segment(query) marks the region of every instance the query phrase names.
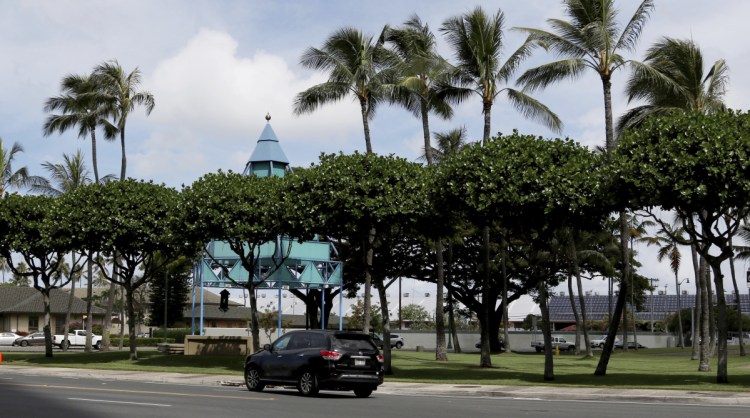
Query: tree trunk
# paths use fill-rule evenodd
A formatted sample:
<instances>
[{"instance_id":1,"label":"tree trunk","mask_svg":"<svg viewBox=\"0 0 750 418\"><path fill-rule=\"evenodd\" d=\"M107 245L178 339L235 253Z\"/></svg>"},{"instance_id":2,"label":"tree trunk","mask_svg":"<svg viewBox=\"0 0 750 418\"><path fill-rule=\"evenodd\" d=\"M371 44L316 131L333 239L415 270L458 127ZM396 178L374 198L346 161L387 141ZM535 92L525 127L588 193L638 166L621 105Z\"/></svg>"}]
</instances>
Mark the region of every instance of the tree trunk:
<instances>
[{"instance_id":1,"label":"tree trunk","mask_svg":"<svg viewBox=\"0 0 750 418\"><path fill-rule=\"evenodd\" d=\"M721 270L721 261L714 261L710 263L714 278L714 284L716 289L717 303L717 317L718 341L717 383L729 383L727 366L728 364L727 343L728 330L727 317L727 307L723 283L723 276Z\"/></svg>"},{"instance_id":2,"label":"tree trunk","mask_svg":"<svg viewBox=\"0 0 750 418\"><path fill-rule=\"evenodd\" d=\"M363 326L363 332L368 335L370 331L371 313L371 300L372 278L372 265L374 256L374 252L373 243L374 245L376 231L374 227L368 231L368 236L366 240L365 269L365 290L364 303Z\"/></svg>"},{"instance_id":3,"label":"tree trunk","mask_svg":"<svg viewBox=\"0 0 750 418\"><path fill-rule=\"evenodd\" d=\"M616 146L614 138L613 118L611 96L611 81L609 75L601 75L604 97L605 119L605 133L606 131L605 143L608 159L611 158L611 154L615 150Z\"/></svg>"},{"instance_id":4,"label":"tree trunk","mask_svg":"<svg viewBox=\"0 0 750 418\"><path fill-rule=\"evenodd\" d=\"M675 272L675 276L677 299L677 305L678 327L678 340L679 338L678 347L680 348L684 348L683 323L682 321L681 310L681 296L679 290L679 283L678 274L679 273Z\"/></svg>"},{"instance_id":5,"label":"tree trunk","mask_svg":"<svg viewBox=\"0 0 750 418\"><path fill-rule=\"evenodd\" d=\"M110 287L108 293L108 298L105 313L102 335L102 351L108 351L111 346L111 338L110 338L112 322L111 318L114 307L116 285L114 282L110 282ZM117 267L113 265L113 277L116 275Z\"/></svg>"},{"instance_id":6,"label":"tree trunk","mask_svg":"<svg viewBox=\"0 0 750 418\"><path fill-rule=\"evenodd\" d=\"M454 308L454 298L450 287L448 287L449 321L453 342L453 348L455 353L460 353L462 352L459 340L457 334L457 329L455 321ZM449 242L447 251L448 255L447 269L448 273L446 281L452 280L453 276L452 270L453 262L453 244Z\"/></svg>"},{"instance_id":7,"label":"tree trunk","mask_svg":"<svg viewBox=\"0 0 750 418\"><path fill-rule=\"evenodd\" d=\"M433 158L431 143L431 136L429 128L429 119L428 121L429 114L426 103L423 98L421 101L421 114L423 133L425 156L428 165L432 165L434 161Z\"/></svg>"},{"instance_id":8,"label":"tree trunk","mask_svg":"<svg viewBox=\"0 0 750 418\"><path fill-rule=\"evenodd\" d=\"M742 357L746 356L743 334L743 327L741 301L740 293L736 277L735 266L735 259L733 255L729 258L734 294L735 295L734 300L736 304L736 308L739 320L738 323L739 342L740 352L740 356ZM731 247L731 237L729 241ZM732 248L732 255L734 251Z\"/></svg>"},{"instance_id":9,"label":"tree trunk","mask_svg":"<svg viewBox=\"0 0 750 418\"><path fill-rule=\"evenodd\" d=\"M698 371L706 372L711 371L711 351L710 347L711 331L711 327L710 323L711 319L710 310L711 312L710 293L709 291L710 285L708 278L708 270L705 258L701 256L700 260L699 275L699 281L701 288L701 297L700 324L700 355Z\"/></svg>"},{"instance_id":10,"label":"tree trunk","mask_svg":"<svg viewBox=\"0 0 750 418\"><path fill-rule=\"evenodd\" d=\"M620 320L627 297L629 270L630 270L628 240L628 225L625 216L625 211L620 211L620 235L621 257L623 264L621 275L620 291L616 302L615 309L607 336L607 340L601 354L600 359L594 374L598 376L605 376L607 370L608 362L611 356ZM626 341L623 345L626 346Z\"/></svg>"},{"instance_id":11,"label":"tree trunk","mask_svg":"<svg viewBox=\"0 0 750 418\"><path fill-rule=\"evenodd\" d=\"M545 381L554 381L554 368L553 351L551 333L550 318L548 304L548 294L545 281L540 280L539 285L539 301L542 318L542 330L544 345L545 360L543 377Z\"/></svg>"},{"instance_id":12,"label":"tree trunk","mask_svg":"<svg viewBox=\"0 0 750 418\"><path fill-rule=\"evenodd\" d=\"M126 307L129 311L130 307L125 306L126 301L127 297L122 291L120 297L120 318L121 318L118 337L119 337L118 350L122 350L124 346L124 332L126 313ZM128 317L128 322L130 322L130 317Z\"/></svg>"},{"instance_id":13,"label":"tree trunk","mask_svg":"<svg viewBox=\"0 0 750 418\"><path fill-rule=\"evenodd\" d=\"M93 295L93 262L89 259L87 263L88 275L86 309L87 315L85 323L86 335L86 341L84 349L84 352L92 352L92 342L93 320L93 303L92 299Z\"/></svg>"},{"instance_id":14,"label":"tree trunk","mask_svg":"<svg viewBox=\"0 0 750 418\"><path fill-rule=\"evenodd\" d=\"M691 244L691 257L693 265L694 281L696 285L695 306L693 312L693 323L691 339L692 350L691 359L697 361L700 357L700 347L699 343L701 334L701 323L695 315L696 313L700 317L702 306L702 298L703 286L701 286L700 267L698 259L698 253L696 249L695 244Z\"/></svg>"},{"instance_id":15,"label":"tree trunk","mask_svg":"<svg viewBox=\"0 0 750 418\"><path fill-rule=\"evenodd\" d=\"M52 334L50 320L51 322L51 314L50 297L49 293L50 291L47 287L42 293L43 297L44 313L44 321L43 330L45 337L45 357L49 358L53 358Z\"/></svg>"},{"instance_id":16,"label":"tree trunk","mask_svg":"<svg viewBox=\"0 0 750 418\"><path fill-rule=\"evenodd\" d=\"M246 284L250 301L251 315L251 332L252 338L253 352L256 352L260 350L260 346L259 342L260 338L260 329L259 325L257 312L258 312L257 300L255 292L255 286L253 282L253 277L251 273L247 284Z\"/></svg>"},{"instance_id":17,"label":"tree trunk","mask_svg":"<svg viewBox=\"0 0 750 418\"><path fill-rule=\"evenodd\" d=\"M485 99L483 106L484 124L483 137L482 146L489 141L491 133L491 111L492 103L491 99L489 100Z\"/></svg>"},{"instance_id":18,"label":"tree trunk","mask_svg":"<svg viewBox=\"0 0 750 418\"><path fill-rule=\"evenodd\" d=\"M123 286L125 294L127 310L128 323L130 360L134 361L138 359L136 340L136 332L135 328L136 324L136 316L134 307L133 294L134 290L132 288ZM120 340L122 345L123 336L121 334ZM121 320L121 330L123 325Z\"/></svg>"},{"instance_id":19,"label":"tree trunk","mask_svg":"<svg viewBox=\"0 0 750 418\"><path fill-rule=\"evenodd\" d=\"M120 128L121 151L122 155L121 162L121 172L120 181L124 181L126 178L126 172L127 160L126 156L125 137L125 128L124 124Z\"/></svg>"},{"instance_id":20,"label":"tree trunk","mask_svg":"<svg viewBox=\"0 0 750 418\"><path fill-rule=\"evenodd\" d=\"M593 351L590 344L590 338L588 332L588 325L585 298L583 290L577 255L576 239L575 232L571 240L573 271L576 281L580 306L581 308L582 324L584 340L584 344L586 348L586 357L593 357Z\"/></svg>"},{"instance_id":21,"label":"tree trunk","mask_svg":"<svg viewBox=\"0 0 750 418\"><path fill-rule=\"evenodd\" d=\"M376 281L375 286L378 291L380 299L380 303L383 331L383 346L384 364L383 363L384 373L389 375L393 374L391 362L390 329L390 322L387 299L386 289L382 278L376 277Z\"/></svg>"},{"instance_id":22,"label":"tree trunk","mask_svg":"<svg viewBox=\"0 0 750 418\"><path fill-rule=\"evenodd\" d=\"M576 355L580 355L581 339L581 328L583 328L580 316L577 308L575 302L575 294L573 291L573 274L568 274L567 284L569 296L569 300L571 304L571 308L574 315L574 319L576 324L575 337L575 341L576 349L575 351Z\"/></svg>"},{"instance_id":23,"label":"tree trunk","mask_svg":"<svg viewBox=\"0 0 750 418\"><path fill-rule=\"evenodd\" d=\"M490 320L490 305L492 301L490 301L490 245L489 226L485 225L482 230L483 240L483 261L482 259L483 271L482 304L481 311L482 321L480 321L481 329L481 346L480 367L488 368L492 366L490 351L490 332L489 328Z\"/></svg>"},{"instance_id":24,"label":"tree trunk","mask_svg":"<svg viewBox=\"0 0 750 418\"><path fill-rule=\"evenodd\" d=\"M502 298L503 314L503 339L505 347L505 351L510 351L510 341L508 329L509 320L508 293L508 278L506 265L507 261L507 247L505 238L503 236L501 254L501 271L503 282Z\"/></svg>"},{"instance_id":25,"label":"tree trunk","mask_svg":"<svg viewBox=\"0 0 750 418\"><path fill-rule=\"evenodd\" d=\"M444 312L444 262L443 245L440 239L435 239L436 255L436 270L437 276L435 317L436 337L436 361L448 361L445 333Z\"/></svg>"},{"instance_id":26,"label":"tree trunk","mask_svg":"<svg viewBox=\"0 0 750 418\"><path fill-rule=\"evenodd\" d=\"M369 124L369 112L367 99L363 98L360 98L361 113L363 125L365 139L366 145L366 151L369 155L373 153L371 142Z\"/></svg>"}]
</instances>

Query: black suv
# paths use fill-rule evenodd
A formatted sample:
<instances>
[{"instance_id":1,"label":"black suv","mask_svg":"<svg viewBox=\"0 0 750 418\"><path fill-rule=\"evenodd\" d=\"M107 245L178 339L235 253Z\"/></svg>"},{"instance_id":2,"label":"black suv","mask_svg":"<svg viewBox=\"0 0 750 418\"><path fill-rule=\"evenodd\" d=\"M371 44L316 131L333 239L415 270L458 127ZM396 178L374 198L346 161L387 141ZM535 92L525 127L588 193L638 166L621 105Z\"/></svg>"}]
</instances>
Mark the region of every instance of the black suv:
<instances>
[{"instance_id":1,"label":"black suv","mask_svg":"<svg viewBox=\"0 0 750 418\"><path fill-rule=\"evenodd\" d=\"M248 356L245 361L244 373L246 386L251 391L261 391L267 384L280 385L294 384L302 395L315 396L320 389L341 390L353 390L357 397L368 397L383 381L383 357L369 336L364 333L314 330L293 331L283 335L271 344L266 344L262 350Z\"/></svg>"}]
</instances>

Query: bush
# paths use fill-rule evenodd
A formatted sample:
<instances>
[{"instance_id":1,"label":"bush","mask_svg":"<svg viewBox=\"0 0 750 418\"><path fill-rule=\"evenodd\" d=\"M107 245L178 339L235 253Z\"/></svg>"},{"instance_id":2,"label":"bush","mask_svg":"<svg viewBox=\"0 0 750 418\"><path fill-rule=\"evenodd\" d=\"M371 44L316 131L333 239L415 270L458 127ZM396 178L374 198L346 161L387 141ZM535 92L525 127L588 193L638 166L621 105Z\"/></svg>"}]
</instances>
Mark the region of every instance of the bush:
<instances>
[{"instance_id":1,"label":"bush","mask_svg":"<svg viewBox=\"0 0 750 418\"><path fill-rule=\"evenodd\" d=\"M138 337L140 338L136 338L136 347L154 347L161 343L165 342L163 338L142 338ZM111 337L111 346L119 346L120 341L120 337ZM125 335L123 345L125 346L129 346L129 337ZM167 338L166 341L168 343L175 343L175 340L172 338ZM182 343L182 340L179 341Z\"/></svg>"},{"instance_id":2,"label":"bush","mask_svg":"<svg viewBox=\"0 0 750 418\"><path fill-rule=\"evenodd\" d=\"M183 343L186 335L191 335L192 333L190 328L168 328L167 330L166 337L168 341L171 339L171 342ZM163 342L165 337L164 328L153 328L151 335L151 339L157 340L157 342Z\"/></svg>"}]
</instances>

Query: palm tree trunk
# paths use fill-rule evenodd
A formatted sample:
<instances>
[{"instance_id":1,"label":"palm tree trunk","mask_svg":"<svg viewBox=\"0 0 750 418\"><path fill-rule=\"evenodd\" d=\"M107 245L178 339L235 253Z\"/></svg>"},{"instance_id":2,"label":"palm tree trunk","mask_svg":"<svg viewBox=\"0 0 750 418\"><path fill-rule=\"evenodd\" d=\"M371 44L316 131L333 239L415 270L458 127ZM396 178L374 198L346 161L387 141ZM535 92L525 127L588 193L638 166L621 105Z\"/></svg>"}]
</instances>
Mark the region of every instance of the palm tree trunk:
<instances>
[{"instance_id":1,"label":"palm tree trunk","mask_svg":"<svg viewBox=\"0 0 750 418\"><path fill-rule=\"evenodd\" d=\"M580 345L582 323L575 302L575 295L573 291L573 274L568 274L567 284L569 296L569 300L571 304L571 308L573 313L576 326L575 336L576 354L577 356L580 352L581 343Z\"/></svg>"},{"instance_id":2,"label":"palm tree trunk","mask_svg":"<svg viewBox=\"0 0 750 418\"><path fill-rule=\"evenodd\" d=\"M97 148L95 131L95 127L89 130L91 131L92 155L92 165L94 174L95 184L99 184L99 176L97 158Z\"/></svg>"},{"instance_id":3,"label":"palm tree trunk","mask_svg":"<svg viewBox=\"0 0 750 418\"><path fill-rule=\"evenodd\" d=\"M621 273L621 277L620 290L618 295L607 338L604 348L600 357L600 360L595 371L595 375L600 376L606 375L608 363L612 353L617 332L627 297L628 289L629 285L628 280L630 267L628 241L629 230L627 220L625 216L625 211L620 211L620 236L621 258L623 262L623 267ZM624 348L627 343L624 341Z\"/></svg>"},{"instance_id":4,"label":"palm tree trunk","mask_svg":"<svg viewBox=\"0 0 750 418\"><path fill-rule=\"evenodd\" d=\"M437 280L435 317L436 335L436 361L448 361L445 333L444 312L444 284L445 280L444 273L444 264L443 245L440 239L435 239L436 255L436 266Z\"/></svg>"},{"instance_id":5,"label":"palm tree trunk","mask_svg":"<svg viewBox=\"0 0 750 418\"><path fill-rule=\"evenodd\" d=\"M453 342L453 348L455 353L462 353L460 343L458 339L454 313L454 300L450 286L448 288L449 319L449 328L450 326ZM452 271L453 261L453 244L449 242L447 250L448 256L447 266L448 270L448 274L446 280L452 280L453 275Z\"/></svg>"},{"instance_id":6,"label":"palm tree trunk","mask_svg":"<svg viewBox=\"0 0 750 418\"><path fill-rule=\"evenodd\" d=\"M373 153L371 142L369 124L368 120L369 116L368 106L367 99L361 97L360 102L362 119L365 139L366 145L366 152L369 154Z\"/></svg>"},{"instance_id":7,"label":"palm tree trunk","mask_svg":"<svg viewBox=\"0 0 750 418\"><path fill-rule=\"evenodd\" d=\"M712 317L710 313L712 306L710 302L710 283L708 279L708 273L707 264L704 257L700 257L700 268L699 281L701 288L700 329L701 351L700 349L699 371L707 372L711 370L711 351L710 347L711 333L711 326L710 324Z\"/></svg>"},{"instance_id":8,"label":"palm tree trunk","mask_svg":"<svg viewBox=\"0 0 750 418\"><path fill-rule=\"evenodd\" d=\"M126 178L126 170L127 160L126 156L125 137L125 129L124 122L120 128L121 150L122 155L121 158L121 172L120 181L124 181Z\"/></svg>"},{"instance_id":9,"label":"palm tree trunk","mask_svg":"<svg viewBox=\"0 0 750 418\"><path fill-rule=\"evenodd\" d=\"M728 333L727 314L727 307L723 283L723 275L721 271L721 261L710 262L711 269L713 273L714 284L716 289L717 303L718 350L717 373L717 383L728 383L728 370L727 337Z\"/></svg>"},{"instance_id":10,"label":"palm tree trunk","mask_svg":"<svg viewBox=\"0 0 750 418\"><path fill-rule=\"evenodd\" d=\"M490 239L489 226L485 225L482 230L483 260L482 259L483 271L482 303L481 312L482 317L481 326L481 348L480 367L488 368L492 366L490 351L490 332L489 328L490 320L490 286Z\"/></svg>"},{"instance_id":11,"label":"palm tree trunk","mask_svg":"<svg viewBox=\"0 0 750 418\"><path fill-rule=\"evenodd\" d=\"M483 104L484 125L482 145L483 145L489 141L491 133L491 113L492 101L485 100Z\"/></svg>"},{"instance_id":12,"label":"palm tree trunk","mask_svg":"<svg viewBox=\"0 0 750 418\"><path fill-rule=\"evenodd\" d=\"M735 298L737 314L739 319L738 322L739 342L740 348L740 356L746 356L743 337L742 316L741 301L739 289L736 277L735 266L735 260L734 255L730 256L730 267ZM731 237L729 240L731 247ZM734 250L732 250L732 255L734 254Z\"/></svg>"},{"instance_id":13,"label":"palm tree trunk","mask_svg":"<svg viewBox=\"0 0 750 418\"><path fill-rule=\"evenodd\" d=\"M66 313L63 334L66 341L68 339L69 327L71 316L71 312L74 299L75 285L75 281L74 277L71 281L71 288L66 309ZM63 351L67 351L67 344L63 344Z\"/></svg>"},{"instance_id":14,"label":"palm tree trunk","mask_svg":"<svg viewBox=\"0 0 750 418\"><path fill-rule=\"evenodd\" d=\"M681 313L681 296L678 291L679 287L679 281L677 272L675 272L675 277L677 297L678 334L679 341L677 346L680 348L684 348L683 323Z\"/></svg>"},{"instance_id":15,"label":"palm tree trunk","mask_svg":"<svg viewBox=\"0 0 750 418\"><path fill-rule=\"evenodd\" d=\"M87 263L88 282L87 285L87 295L86 306L87 316L85 324L86 334L86 342L84 350L86 352L92 352L92 342L93 320L93 302L92 298L93 294L93 262L89 259Z\"/></svg>"},{"instance_id":16,"label":"palm tree trunk","mask_svg":"<svg viewBox=\"0 0 750 418\"><path fill-rule=\"evenodd\" d=\"M608 159L610 157L616 146L614 139L613 117L612 113L611 92L611 81L609 75L602 75L601 79L602 79L604 97L606 138L605 143Z\"/></svg>"},{"instance_id":17,"label":"palm tree trunk","mask_svg":"<svg viewBox=\"0 0 750 418\"><path fill-rule=\"evenodd\" d=\"M433 158L431 142L431 138L429 128L428 111L426 103L424 99L421 102L421 114L423 133L425 156L428 165L433 165Z\"/></svg>"},{"instance_id":18,"label":"palm tree trunk","mask_svg":"<svg viewBox=\"0 0 750 418\"><path fill-rule=\"evenodd\" d=\"M704 286L701 285L700 264L698 260L698 253L695 244L691 244L691 257L693 265L694 281L696 285L695 306L693 312L693 326L691 332L692 351L691 358L693 360L697 360L701 357L699 352L700 348L699 342L701 337L701 321L698 319L701 314L703 303L702 295ZM699 314L697 319L695 313Z\"/></svg>"}]
</instances>

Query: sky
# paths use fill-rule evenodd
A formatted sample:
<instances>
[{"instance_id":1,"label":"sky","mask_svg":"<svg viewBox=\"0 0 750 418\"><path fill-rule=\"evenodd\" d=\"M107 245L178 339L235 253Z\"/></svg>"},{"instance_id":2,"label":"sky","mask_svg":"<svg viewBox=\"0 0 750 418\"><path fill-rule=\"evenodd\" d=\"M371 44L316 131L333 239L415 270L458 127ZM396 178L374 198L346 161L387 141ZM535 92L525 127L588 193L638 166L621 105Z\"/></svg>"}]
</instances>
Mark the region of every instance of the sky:
<instances>
[{"instance_id":1,"label":"sky","mask_svg":"<svg viewBox=\"0 0 750 418\"><path fill-rule=\"evenodd\" d=\"M138 107L129 119L126 137L127 176L162 183L178 189L217 169L242 171L270 114L271 124L293 166L309 166L323 153L365 151L359 106L348 98L306 116L293 116L293 96L327 78L298 64L304 49L320 46L334 30L348 25L376 37L385 25L398 26L415 13L436 33L440 52L452 61L452 53L438 29L445 20L469 11L479 4L490 14L502 9L505 16L505 54L510 54L524 39L513 27L549 28L545 19L565 17L559 0L498 1L416 0L345 1L303 0L274 1L170 0L87 1L56 0L22 1L0 0L0 135L7 147L16 142L24 148L13 164L28 167L31 174L45 175L41 163L62 161L63 154L73 154L80 148L90 162L91 141L78 139L75 131L43 137L42 126L49 115L43 111L45 100L60 93L60 81L68 74L88 74L97 64L116 59L126 71L141 70L142 88L154 94L156 105L150 116ZM691 38L701 47L707 62L725 58L731 70L726 102L731 109L749 109L750 75L741 68L750 68L750 55L745 41L750 38L750 2L742 0L716 0L708 6L704 0L659 0L640 38L638 49L627 57L640 60L646 48L662 37ZM492 109L492 132L510 133L513 129L547 137L566 136L592 148L604 144L604 118L601 82L594 73L586 73L578 80L561 82L533 95L557 113L565 125L561 136L525 119L501 99ZM421 123L402 108L382 106L370 125L374 151L415 160L422 154ZM431 130L438 133L464 125L472 141L482 137L481 102L473 97L457 107L451 121L431 120ZM660 278L659 287L675 293L674 277L666 263L657 262L652 250L640 248L643 275ZM99 173L119 174L121 157L119 143L98 142ZM627 69L613 75L614 116L620 115L629 107L622 90L628 75ZM635 10L637 2L617 1L623 23ZM546 63L554 58L540 50L521 69ZM679 278L691 275L687 248ZM590 282L586 287L606 293L606 283ZM737 266L744 283L746 265Z\"/></svg>"}]
</instances>

